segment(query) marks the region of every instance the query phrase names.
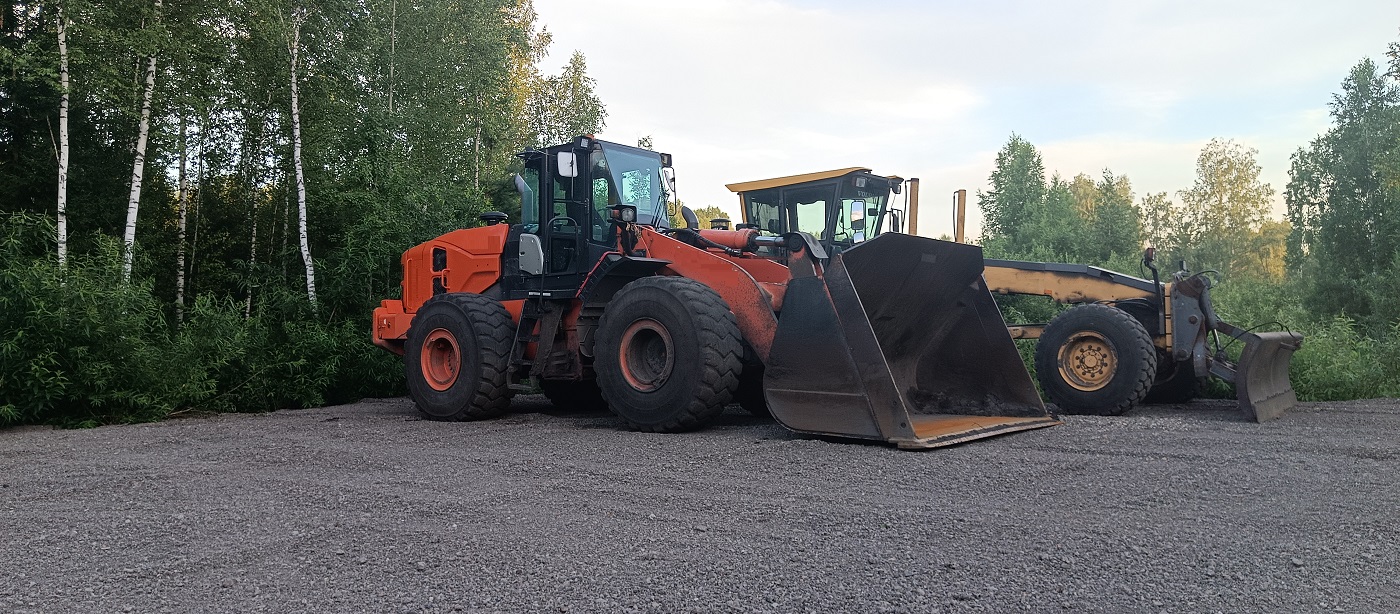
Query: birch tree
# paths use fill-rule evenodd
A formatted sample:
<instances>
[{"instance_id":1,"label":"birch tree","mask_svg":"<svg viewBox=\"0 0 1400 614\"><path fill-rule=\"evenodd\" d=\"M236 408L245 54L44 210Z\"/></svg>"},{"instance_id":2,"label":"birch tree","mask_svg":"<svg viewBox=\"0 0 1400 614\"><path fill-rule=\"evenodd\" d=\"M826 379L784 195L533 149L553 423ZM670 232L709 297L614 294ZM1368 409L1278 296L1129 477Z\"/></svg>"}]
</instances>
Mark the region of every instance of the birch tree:
<instances>
[{"instance_id":1,"label":"birch tree","mask_svg":"<svg viewBox=\"0 0 1400 614\"><path fill-rule=\"evenodd\" d=\"M127 215L123 239L123 253L122 276L123 282L129 282L131 277L136 228L150 126L152 100L155 88L157 58L154 49L147 61L138 132L135 148ZM162 0L155 0L155 20L159 24Z\"/></svg>"},{"instance_id":2,"label":"birch tree","mask_svg":"<svg viewBox=\"0 0 1400 614\"><path fill-rule=\"evenodd\" d=\"M177 190L178 221L177 230L175 314L177 325L183 322L184 309L186 250L186 236L189 207L189 187L187 179L188 144L186 119L182 116L180 120L180 135Z\"/></svg>"},{"instance_id":3,"label":"birch tree","mask_svg":"<svg viewBox=\"0 0 1400 614\"><path fill-rule=\"evenodd\" d=\"M60 269L66 267L67 245L67 179L70 153L69 140L69 102L70 96L68 44L67 40L68 18L64 10L64 3L60 1L57 5L57 39L60 62L59 80L60 100L58 124L58 177L56 211L57 223L57 258Z\"/></svg>"},{"instance_id":4,"label":"birch tree","mask_svg":"<svg viewBox=\"0 0 1400 614\"><path fill-rule=\"evenodd\" d=\"M290 55L290 83L293 159L297 193L300 250L305 266L305 276L308 299L314 311L317 305L315 279L315 270L308 239L306 193L302 157L301 120L300 115L298 81L298 64L301 29L306 20L306 12L301 9L293 9L292 20L292 29L289 47Z\"/></svg>"}]
</instances>

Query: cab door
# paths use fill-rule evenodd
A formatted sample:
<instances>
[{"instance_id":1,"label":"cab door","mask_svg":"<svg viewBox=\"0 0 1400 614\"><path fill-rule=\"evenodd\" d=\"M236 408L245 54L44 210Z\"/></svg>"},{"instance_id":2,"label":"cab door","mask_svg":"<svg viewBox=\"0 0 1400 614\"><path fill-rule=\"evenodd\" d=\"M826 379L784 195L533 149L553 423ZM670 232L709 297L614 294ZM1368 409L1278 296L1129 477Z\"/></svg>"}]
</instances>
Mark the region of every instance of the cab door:
<instances>
[{"instance_id":1,"label":"cab door","mask_svg":"<svg viewBox=\"0 0 1400 614\"><path fill-rule=\"evenodd\" d=\"M542 289L550 291L576 291L581 284L582 274L591 268L584 239L588 230L589 180L575 160L573 169L560 168L562 156L549 156L550 169L548 185L543 187L541 197L541 220L539 232L544 250L544 269L542 275Z\"/></svg>"}]
</instances>

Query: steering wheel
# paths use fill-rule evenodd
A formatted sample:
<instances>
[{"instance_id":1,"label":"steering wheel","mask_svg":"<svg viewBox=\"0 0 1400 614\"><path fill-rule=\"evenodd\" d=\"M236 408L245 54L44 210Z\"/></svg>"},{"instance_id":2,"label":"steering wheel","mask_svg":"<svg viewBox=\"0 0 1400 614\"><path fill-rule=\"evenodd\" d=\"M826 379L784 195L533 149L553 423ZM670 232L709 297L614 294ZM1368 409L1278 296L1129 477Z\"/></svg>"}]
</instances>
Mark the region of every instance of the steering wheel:
<instances>
[{"instance_id":1,"label":"steering wheel","mask_svg":"<svg viewBox=\"0 0 1400 614\"><path fill-rule=\"evenodd\" d=\"M574 220L566 216L556 216L548 221L548 227L551 232L555 231L557 226L559 231L560 230L567 226L573 226L576 232L579 230L579 224Z\"/></svg>"}]
</instances>

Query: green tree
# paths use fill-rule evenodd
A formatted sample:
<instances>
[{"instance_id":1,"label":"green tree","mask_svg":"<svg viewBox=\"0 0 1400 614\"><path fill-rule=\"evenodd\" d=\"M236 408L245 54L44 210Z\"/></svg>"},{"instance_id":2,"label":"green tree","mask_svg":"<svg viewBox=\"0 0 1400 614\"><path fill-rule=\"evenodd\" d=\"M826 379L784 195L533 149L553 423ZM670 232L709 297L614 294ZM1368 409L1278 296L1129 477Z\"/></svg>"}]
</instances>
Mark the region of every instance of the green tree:
<instances>
[{"instance_id":1,"label":"green tree","mask_svg":"<svg viewBox=\"0 0 1400 614\"><path fill-rule=\"evenodd\" d=\"M1257 151L1230 140L1212 139L1202 150L1198 158L1195 181L1191 188L1177 192L1181 202L1180 229L1180 248L1189 265L1196 269L1215 269L1228 273L1245 271L1253 235L1258 233L1267 216L1275 191L1270 185L1260 181L1260 168L1255 158Z\"/></svg>"},{"instance_id":2,"label":"green tree","mask_svg":"<svg viewBox=\"0 0 1400 614\"><path fill-rule=\"evenodd\" d=\"M1115 256L1132 256L1141 249L1141 226L1139 210L1133 204L1133 194L1130 182L1126 176L1116 176L1109 170L1105 169L1102 179L1095 185L1097 194L1094 205L1088 212L1088 227L1093 241L1086 241L1084 255L1089 261L1106 262Z\"/></svg>"},{"instance_id":3,"label":"green tree","mask_svg":"<svg viewBox=\"0 0 1400 614\"><path fill-rule=\"evenodd\" d=\"M1179 226L1176 207L1165 192L1145 195L1138 204L1139 214L1142 224L1144 241L1149 245L1156 248L1165 255L1176 250L1177 242L1177 234Z\"/></svg>"},{"instance_id":4,"label":"green tree","mask_svg":"<svg viewBox=\"0 0 1400 614\"><path fill-rule=\"evenodd\" d=\"M978 204L983 216L983 241L998 238L1016 245L1022 237L1020 232L1032 215L1044 202L1047 189L1043 162L1040 154L1033 145L1015 133L997 154L996 165L989 178L990 188L988 192L977 191Z\"/></svg>"},{"instance_id":5,"label":"green tree","mask_svg":"<svg viewBox=\"0 0 1400 614\"><path fill-rule=\"evenodd\" d=\"M1289 268L1306 275L1311 290L1310 301L1321 314L1346 314L1368 320L1375 326L1400 320L1400 310L1381 307L1395 303L1382 290L1398 272L1394 265L1400 257L1400 173L1400 87L1396 87L1400 69L1400 47L1391 44L1391 73L1383 75L1375 63L1367 58L1352 68L1330 105L1333 127L1294 154L1285 198L1292 227L1288 240Z\"/></svg>"},{"instance_id":6,"label":"green tree","mask_svg":"<svg viewBox=\"0 0 1400 614\"><path fill-rule=\"evenodd\" d=\"M719 218L729 219L729 215L722 209L716 206L706 206L694 209L694 211L701 224L701 228L709 228L711 220ZM735 221L731 220L731 227Z\"/></svg>"},{"instance_id":7,"label":"green tree","mask_svg":"<svg viewBox=\"0 0 1400 614\"><path fill-rule=\"evenodd\" d=\"M594 90L596 81L587 74L585 57L581 52L575 51L561 73L557 75L540 79L532 90L529 104L532 130L535 136L535 144L542 147L563 142L582 134L594 134L602 131L606 124L606 110Z\"/></svg>"}]
</instances>

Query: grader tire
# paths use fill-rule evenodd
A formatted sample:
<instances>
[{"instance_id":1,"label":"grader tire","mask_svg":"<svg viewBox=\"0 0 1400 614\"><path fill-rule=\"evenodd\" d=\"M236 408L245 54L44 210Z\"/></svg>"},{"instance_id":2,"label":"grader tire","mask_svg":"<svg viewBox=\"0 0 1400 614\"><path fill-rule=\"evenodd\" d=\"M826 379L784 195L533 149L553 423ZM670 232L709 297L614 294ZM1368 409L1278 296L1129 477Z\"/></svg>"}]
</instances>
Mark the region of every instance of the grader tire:
<instances>
[{"instance_id":1,"label":"grader tire","mask_svg":"<svg viewBox=\"0 0 1400 614\"><path fill-rule=\"evenodd\" d=\"M1099 304L1076 306L1060 314L1046 326L1036 347L1035 362L1037 376L1046 395L1066 414L1121 415L1143 400L1155 380L1157 355L1150 336L1140 322L1121 309Z\"/></svg>"}]
</instances>

